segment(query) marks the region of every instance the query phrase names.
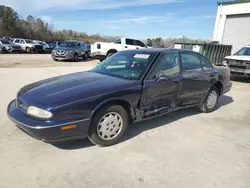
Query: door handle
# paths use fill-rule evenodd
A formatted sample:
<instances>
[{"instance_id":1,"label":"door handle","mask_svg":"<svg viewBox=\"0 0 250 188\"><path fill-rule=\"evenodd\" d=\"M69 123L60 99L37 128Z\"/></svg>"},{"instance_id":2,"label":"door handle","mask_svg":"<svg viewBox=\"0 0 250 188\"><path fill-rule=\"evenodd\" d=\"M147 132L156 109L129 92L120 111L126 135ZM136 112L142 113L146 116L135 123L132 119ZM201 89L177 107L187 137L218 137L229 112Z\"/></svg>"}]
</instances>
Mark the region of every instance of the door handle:
<instances>
[{"instance_id":1,"label":"door handle","mask_svg":"<svg viewBox=\"0 0 250 188\"><path fill-rule=\"evenodd\" d=\"M139 47L136 47L136 49L139 49Z\"/></svg>"},{"instance_id":2,"label":"door handle","mask_svg":"<svg viewBox=\"0 0 250 188\"><path fill-rule=\"evenodd\" d=\"M125 48L128 48L126 45Z\"/></svg>"}]
</instances>

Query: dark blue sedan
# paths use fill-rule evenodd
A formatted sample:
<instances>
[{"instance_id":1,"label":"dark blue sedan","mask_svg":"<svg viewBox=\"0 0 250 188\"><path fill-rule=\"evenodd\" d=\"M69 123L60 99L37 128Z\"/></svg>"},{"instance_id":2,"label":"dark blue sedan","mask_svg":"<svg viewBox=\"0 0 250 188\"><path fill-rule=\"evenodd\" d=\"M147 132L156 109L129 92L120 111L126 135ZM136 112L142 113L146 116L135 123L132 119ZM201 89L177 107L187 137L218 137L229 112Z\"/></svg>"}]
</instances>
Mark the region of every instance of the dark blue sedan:
<instances>
[{"instance_id":1,"label":"dark blue sedan","mask_svg":"<svg viewBox=\"0 0 250 188\"><path fill-rule=\"evenodd\" d=\"M105 146L116 144L124 134L129 124L168 113L183 108L198 106L202 112L211 112L215 110L219 97L230 90L232 85L230 81L230 72L228 68L224 67L215 67L204 57L198 53L191 51L171 49L150 48L152 49L145 49L121 51L108 58L89 71L75 73L51 78L27 85L19 90L16 99L10 102L7 110L9 116L15 123L18 127L31 136L49 143L68 140L88 137L94 144Z\"/></svg>"}]
</instances>

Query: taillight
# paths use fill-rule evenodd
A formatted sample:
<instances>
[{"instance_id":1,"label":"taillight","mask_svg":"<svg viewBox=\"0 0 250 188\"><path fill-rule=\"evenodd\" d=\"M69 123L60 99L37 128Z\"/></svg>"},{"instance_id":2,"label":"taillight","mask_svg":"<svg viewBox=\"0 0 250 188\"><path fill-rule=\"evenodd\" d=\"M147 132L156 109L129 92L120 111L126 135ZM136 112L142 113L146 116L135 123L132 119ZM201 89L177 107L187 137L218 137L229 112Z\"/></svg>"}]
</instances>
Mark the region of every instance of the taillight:
<instances>
[{"instance_id":1,"label":"taillight","mask_svg":"<svg viewBox=\"0 0 250 188\"><path fill-rule=\"evenodd\" d=\"M101 44L97 44L97 49L101 49Z\"/></svg>"}]
</instances>

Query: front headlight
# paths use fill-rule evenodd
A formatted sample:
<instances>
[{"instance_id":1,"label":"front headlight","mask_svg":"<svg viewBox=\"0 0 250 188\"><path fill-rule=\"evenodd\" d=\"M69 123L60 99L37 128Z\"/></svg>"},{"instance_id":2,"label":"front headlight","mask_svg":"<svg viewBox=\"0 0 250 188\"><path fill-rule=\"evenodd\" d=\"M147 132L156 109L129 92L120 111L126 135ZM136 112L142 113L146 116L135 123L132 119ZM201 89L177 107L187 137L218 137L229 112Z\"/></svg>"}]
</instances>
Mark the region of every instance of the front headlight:
<instances>
[{"instance_id":1,"label":"front headlight","mask_svg":"<svg viewBox=\"0 0 250 188\"><path fill-rule=\"evenodd\" d=\"M228 67L228 64L226 60L223 62L223 66Z\"/></svg>"},{"instance_id":2,"label":"front headlight","mask_svg":"<svg viewBox=\"0 0 250 188\"><path fill-rule=\"evenodd\" d=\"M27 113L32 116L44 119L50 119L53 115L51 112L38 108L34 106L29 106L27 110Z\"/></svg>"}]
</instances>

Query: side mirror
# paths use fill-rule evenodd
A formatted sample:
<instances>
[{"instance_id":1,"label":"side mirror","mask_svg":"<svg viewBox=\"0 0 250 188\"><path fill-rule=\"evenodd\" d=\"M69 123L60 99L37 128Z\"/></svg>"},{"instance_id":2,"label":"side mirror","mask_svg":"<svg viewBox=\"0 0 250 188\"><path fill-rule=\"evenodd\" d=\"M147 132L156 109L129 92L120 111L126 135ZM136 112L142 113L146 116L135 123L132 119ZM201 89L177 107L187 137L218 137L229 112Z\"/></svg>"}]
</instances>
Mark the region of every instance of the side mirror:
<instances>
[{"instance_id":1,"label":"side mirror","mask_svg":"<svg viewBox=\"0 0 250 188\"><path fill-rule=\"evenodd\" d=\"M169 80L169 77L165 75L161 76L160 78L156 78L156 82L157 84L161 82L165 82Z\"/></svg>"}]
</instances>

